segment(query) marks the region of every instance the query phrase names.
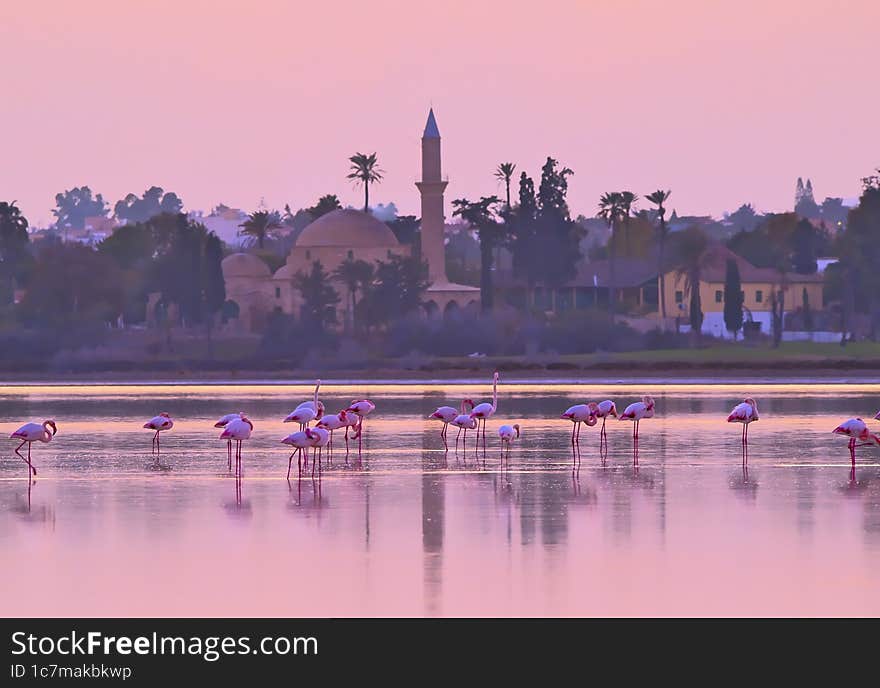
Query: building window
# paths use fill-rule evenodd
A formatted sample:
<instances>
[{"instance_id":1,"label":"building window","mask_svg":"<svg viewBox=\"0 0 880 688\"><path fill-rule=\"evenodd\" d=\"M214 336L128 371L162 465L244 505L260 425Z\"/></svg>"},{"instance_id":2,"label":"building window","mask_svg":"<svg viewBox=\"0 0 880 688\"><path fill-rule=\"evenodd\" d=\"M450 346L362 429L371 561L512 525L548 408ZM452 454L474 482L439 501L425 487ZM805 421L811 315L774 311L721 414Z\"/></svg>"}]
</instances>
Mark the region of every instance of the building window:
<instances>
[{"instance_id":1,"label":"building window","mask_svg":"<svg viewBox=\"0 0 880 688\"><path fill-rule=\"evenodd\" d=\"M310 250L307 249L305 253L305 256L307 260L311 258L311 254Z\"/></svg>"},{"instance_id":2,"label":"building window","mask_svg":"<svg viewBox=\"0 0 880 688\"><path fill-rule=\"evenodd\" d=\"M763 301L763 291L761 290L756 290L755 297L756 302L758 303L762 303Z\"/></svg>"},{"instance_id":3,"label":"building window","mask_svg":"<svg viewBox=\"0 0 880 688\"><path fill-rule=\"evenodd\" d=\"M719 290L715 290L715 302L718 303L722 303L723 301L723 291Z\"/></svg>"},{"instance_id":4,"label":"building window","mask_svg":"<svg viewBox=\"0 0 880 688\"><path fill-rule=\"evenodd\" d=\"M275 296L276 298L280 298L281 296L281 291L280 287L275 287Z\"/></svg>"},{"instance_id":5,"label":"building window","mask_svg":"<svg viewBox=\"0 0 880 688\"><path fill-rule=\"evenodd\" d=\"M354 251L352 250L348 250L347 254L347 258L350 260L353 260L354 258Z\"/></svg>"},{"instance_id":6,"label":"building window","mask_svg":"<svg viewBox=\"0 0 880 688\"><path fill-rule=\"evenodd\" d=\"M683 291L679 290L678 289L675 293L675 300L678 304L683 302Z\"/></svg>"}]
</instances>

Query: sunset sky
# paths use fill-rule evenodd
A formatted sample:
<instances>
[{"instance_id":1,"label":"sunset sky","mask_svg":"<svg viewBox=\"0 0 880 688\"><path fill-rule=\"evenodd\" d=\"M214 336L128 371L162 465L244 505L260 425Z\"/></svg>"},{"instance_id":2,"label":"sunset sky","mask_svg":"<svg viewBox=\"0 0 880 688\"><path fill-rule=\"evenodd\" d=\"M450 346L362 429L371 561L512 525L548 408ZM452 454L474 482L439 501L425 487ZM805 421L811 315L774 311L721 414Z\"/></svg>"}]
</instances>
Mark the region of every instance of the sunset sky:
<instances>
[{"instance_id":1,"label":"sunset sky","mask_svg":"<svg viewBox=\"0 0 880 688\"><path fill-rule=\"evenodd\" d=\"M599 193L624 187L643 194L660 187L673 189L671 203L680 213L717 214L749 201L763 211L791 209L796 177L811 177L819 201L826 196L858 196L860 178L880 165L876 44L880 5L876 0L665 0L618 0L522 2L475 0L321 2L152 0L56 2L33 0L0 3L0 74L2 78L0 200L16 200L35 226L50 223L55 192L86 183L110 203L155 184L179 193L188 209L207 209L220 202L253 211L263 196L270 207L311 205L322 193L337 193L345 203L357 204L363 196L345 178L351 153L377 151L386 179L370 196L377 202L394 201L402 212L418 213L419 140L429 106L434 106L444 143L444 170L451 180L446 199L471 198L502 192L491 172L499 162L510 160L537 177L548 154L575 170L569 198L573 213L593 214Z\"/></svg>"}]
</instances>

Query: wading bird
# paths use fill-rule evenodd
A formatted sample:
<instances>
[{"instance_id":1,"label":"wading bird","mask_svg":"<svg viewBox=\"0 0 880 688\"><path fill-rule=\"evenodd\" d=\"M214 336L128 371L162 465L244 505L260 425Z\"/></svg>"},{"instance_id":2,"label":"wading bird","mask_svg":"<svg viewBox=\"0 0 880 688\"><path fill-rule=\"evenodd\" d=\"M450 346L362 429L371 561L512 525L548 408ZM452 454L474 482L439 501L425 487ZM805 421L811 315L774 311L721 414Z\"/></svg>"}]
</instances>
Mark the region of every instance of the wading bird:
<instances>
[{"instance_id":1,"label":"wading bird","mask_svg":"<svg viewBox=\"0 0 880 688\"><path fill-rule=\"evenodd\" d=\"M349 425L349 421L347 412L343 410L336 414L332 414L324 415L316 424L316 428L322 428L329 431L328 451L332 457L333 441L333 431L346 427L346 437L347 435L347 428ZM357 420L355 416L355 422Z\"/></svg>"},{"instance_id":2,"label":"wading bird","mask_svg":"<svg viewBox=\"0 0 880 688\"><path fill-rule=\"evenodd\" d=\"M496 412L497 408L497 386L499 379L499 374L496 370L493 375L493 399L491 404L487 402L479 404L472 409L471 413L471 417L482 423L483 449L485 454L486 444L486 420ZM477 431L477 440L479 441L480 434L478 426Z\"/></svg>"},{"instance_id":3,"label":"wading bird","mask_svg":"<svg viewBox=\"0 0 880 688\"><path fill-rule=\"evenodd\" d=\"M440 435L444 443L444 447L448 450L447 436L448 426L460 413L465 413L464 409L466 405L472 410L475 405L473 401L469 399L464 399L461 403L460 410L450 406L442 406L437 408L428 418L443 421L443 426L441 430Z\"/></svg>"},{"instance_id":4,"label":"wading bird","mask_svg":"<svg viewBox=\"0 0 880 688\"><path fill-rule=\"evenodd\" d=\"M579 435L581 424L582 423L588 426L593 426L597 423L597 419L588 404L578 404L568 408L560 417L572 421L571 443L573 448L579 443Z\"/></svg>"},{"instance_id":5,"label":"wading bird","mask_svg":"<svg viewBox=\"0 0 880 688\"><path fill-rule=\"evenodd\" d=\"M742 432L742 442L743 446L748 445L748 427L750 423L759 420L759 418L756 401L750 397L734 407L727 418L727 422L732 423L740 423L743 425Z\"/></svg>"},{"instance_id":6,"label":"wading bird","mask_svg":"<svg viewBox=\"0 0 880 688\"><path fill-rule=\"evenodd\" d=\"M855 449L859 446L865 446L873 444L880 446L880 437L870 432L865 423L861 418L850 418L836 427L832 432L849 437L849 446L851 461L851 480L855 481L855 466L856 456Z\"/></svg>"},{"instance_id":7,"label":"wading bird","mask_svg":"<svg viewBox=\"0 0 880 688\"><path fill-rule=\"evenodd\" d=\"M467 430L477 429L478 425L478 421L468 413L461 413L449 423L460 429L459 430L456 439L455 451L457 455L458 449L459 437L463 435L463 451L466 458L466 436ZM479 433L477 433L477 440L479 436ZM476 450L476 443L475 445L475 452Z\"/></svg>"},{"instance_id":8,"label":"wading bird","mask_svg":"<svg viewBox=\"0 0 880 688\"><path fill-rule=\"evenodd\" d=\"M505 455L505 446L509 464L509 456L512 442L520 437L520 428L519 424L514 424L512 425L503 425L499 427L498 432L501 442L501 454L502 466L503 466Z\"/></svg>"},{"instance_id":9,"label":"wading bird","mask_svg":"<svg viewBox=\"0 0 880 688\"><path fill-rule=\"evenodd\" d=\"M305 429L312 420L319 420L323 417L324 409L323 403L318 400L318 392L321 385L321 380L317 380L313 400L307 401L302 403L292 412L285 418L283 422L298 422L301 430Z\"/></svg>"},{"instance_id":10,"label":"wading bird","mask_svg":"<svg viewBox=\"0 0 880 688\"><path fill-rule=\"evenodd\" d=\"M29 479L31 473L36 477L37 471L31 461L31 446L34 441L39 441L47 444L57 432L57 427L54 420L49 419L40 424L31 422L24 425L10 435L11 439L21 440L21 442L14 451L29 467ZM26 458L19 452L24 444L28 444L28 453Z\"/></svg>"},{"instance_id":11,"label":"wading bird","mask_svg":"<svg viewBox=\"0 0 880 688\"><path fill-rule=\"evenodd\" d=\"M628 420L633 422L633 464L636 468L639 464L639 426L640 420L648 418L653 418L655 403L653 398L647 395L642 397L641 402L636 402L627 406L623 413L619 415L618 420Z\"/></svg>"},{"instance_id":12,"label":"wading bird","mask_svg":"<svg viewBox=\"0 0 880 688\"><path fill-rule=\"evenodd\" d=\"M242 472L241 468L242 456L241 454L242 442L249 439L253 430L253 423L243 414L229 421L224 428L219 439L226 439L231 444L232 441L237 442L235 454L236 462L236 475L241 476Z\"/></svg>"},{"instance_id":13,"label":"wading bird","mask_svg":"<svg viewBox=\"0 0 880 688\"><path fill-rule=\"evenodd\" d=\"M600 448L604 440L607 447L607 440L606 421L608 417L618 418L618 414L615 403L610 400L604 400L600 402L591 402L589 405L594 416L598 419L602 418L602 425L600 431Z\"/></svg>"},{"instance_id":14,"label":"wading bird","mask_svg":"<svg viewBox=\"0 0 880 688\"><path fill-rule=\"evenodd\" d=\"M317 462L319 473L321 472L322 464L322 457L323 447L327 446L329 442L330 434L326 429L316 426L312 431L312 475L314 475L316 462L315 455L317 451Z\"/></svg>"},{"instance_id":15,"label":"wading bird","mask_svg":"<svg viewBox=\"0 0 880 688\"><path fill-rule=\"evenodd\" d=\"M174 425L173 421L168 413L162 412L143 425L145 429L155 430L155 433L152 442L152 453L157 456L160 454L159 437L159 432L170 430Z\"/></svg>"},{"instance_id":16,"label":"wading bird","mask_svg":"<svg viewBox=\"0 0 880 688\"><path fill-rule=\"evenodd\" d=\"M281 442L295 448L289 459L287 478L289 481L293 455L298 454L298 467L300 476L302 471L302 461L303 451L313 446L312 444L315 433L312 429L308 428L291 434L281 440Z\"/></svg>"},{"instance_id":17,"label":"wading bird","mask_svg":"<svg viewBox=\"0 0 880 688\"><path fill-rule=\"evenodd\" d=\"M358 419L356 436L358 440L358 456L361 457L364 419L376 409L375 404L368 400L355 400L345 410L347 414L354 414Z\"/></svg>"},{"instance_id":18,"label":"wading bird","mask_svg":"<svg viewBox=\"0 0 880 688\"><path fill-rule=\"evenodd\" d=\"M245 414L242 412L223 415L214 425L215 428L225 428L231 421L242 418ZM232 468L232 438L227 439L228 465L230 471Z\"/></svg>"}]
</instances>

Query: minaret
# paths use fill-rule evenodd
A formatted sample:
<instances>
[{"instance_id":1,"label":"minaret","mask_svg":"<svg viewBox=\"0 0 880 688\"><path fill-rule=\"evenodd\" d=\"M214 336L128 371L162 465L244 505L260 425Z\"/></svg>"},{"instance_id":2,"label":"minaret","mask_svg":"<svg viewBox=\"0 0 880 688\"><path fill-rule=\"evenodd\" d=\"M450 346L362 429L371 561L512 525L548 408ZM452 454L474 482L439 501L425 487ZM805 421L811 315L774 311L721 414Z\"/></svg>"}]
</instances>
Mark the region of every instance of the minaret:
<instances>
[{"instance_id":1,"label":"minaret","mask_svg":"<svg viewBox=\"0 0 880 688\"><path fill-rule=\"evenodd\" d=\"M445 266L444 227L444 192L448 182L441 180L441 139L432 108L429 113L422 139L422 180L415 183L421 194L421 251L423 259L427 261L429 272L429 281L434 284L448 282Z\"/></svg>"}]
</instances>

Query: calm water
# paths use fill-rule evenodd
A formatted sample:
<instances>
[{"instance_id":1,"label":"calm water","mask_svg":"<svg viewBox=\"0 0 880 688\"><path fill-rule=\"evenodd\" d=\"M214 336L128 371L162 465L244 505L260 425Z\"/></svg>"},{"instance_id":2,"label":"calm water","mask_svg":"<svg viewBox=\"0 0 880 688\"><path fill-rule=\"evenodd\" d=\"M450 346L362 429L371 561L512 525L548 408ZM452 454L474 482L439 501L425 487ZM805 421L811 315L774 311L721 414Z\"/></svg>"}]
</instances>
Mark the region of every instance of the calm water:
<instances>
[{"instance_id":1,"label":"calm water","mask_svg":"<svg viewBox=\"0 0 880 688\"><path fill-rule=\"evenodd\" d=\"M288 454L278 440L293 429L279 420L312 392L309 386L5 386L0 389L0 430L5 438L25 420L57 419L60 432L49 445L34 444L34 461L40 472L29 493L24 465L13 457L14 441L3 439L0 466L0 612L4 615L150 616L557 615L879 615L880 607L880 451L860 448L857 482L850 483L846 442L829 434L838 421L851 415L872 416L880 404L880 385L606 385L562 385L545 383L501 385L498 414L489 424L487 457L443 452L438 424L423 419L438 405L491 398L489 384L324 386L321 397L331 411L366 395L378 405L366 424L363 460L338 450L320 480L284 480ZM610 396L621 408L644 392L654 393L659 417L642 422L638 469L632 466L631 424L611 421L606 465L599 457L597 428L582 429L580 470L573 473L568 424L557 417L569 404ZM226 449L212 425L218 415L244 409L257 428L244 453L245 476L240 483L226 471ZM741 469L740 428L723 422L730 407L747 394L757 397L762 419L752 426L748 479ZM159 410L172 413L176 427L163 435L161 466L150 457L150 433L140 426ZM500 471L496 428L503 422L520 422L524 434L511 453L510 470Z\"/></svg>"}]
</instances>

